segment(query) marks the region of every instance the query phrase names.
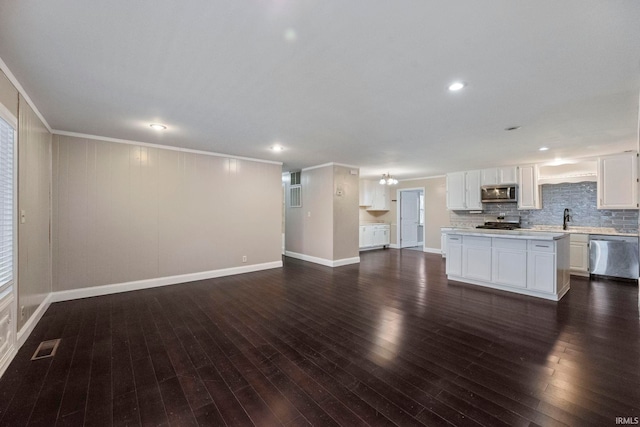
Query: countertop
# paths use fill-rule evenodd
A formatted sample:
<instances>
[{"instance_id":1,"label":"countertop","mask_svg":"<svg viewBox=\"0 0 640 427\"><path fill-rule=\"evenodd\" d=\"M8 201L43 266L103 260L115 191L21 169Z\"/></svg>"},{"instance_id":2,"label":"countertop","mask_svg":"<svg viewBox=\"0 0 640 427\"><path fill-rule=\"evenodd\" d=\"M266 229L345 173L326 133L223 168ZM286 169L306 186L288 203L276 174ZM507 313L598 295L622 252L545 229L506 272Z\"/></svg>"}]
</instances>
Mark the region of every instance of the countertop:
<instances>
[{"instance_id":1,"label":"countertop","mask_svg":"<svg viewBox=\"0 0 640 427\"><path fill-rule=\"evenodd\" d=\"M466 228L449 227L444 231L449 231L456 234L489 237L501 237L514 239L557 240L568 237L568 233L559 232L559 233L540 231L536 231L527 229L525 230L521 229L517 230L498 230L488 229ZM443 227L444 230L447 227Z\"/></svg>"},{"instance_id":2,"label":"countertop","mask_svg":"<svg viewBox=\"0 0 640 427\"><path fill-rule=\"evenodd\" d=\"M639 233L624 233L616 231L614 228L594 227L574 227L570 226L564 231L561 226L555 226L541 225L539 226L534 226L530 228L523 228L516 230L497 230L499 231L503 231L507 233L522 232L528 232L537 233L541 232L548 233L579 234L595 234L604 235L627 236L637 237ZM462 230L466 231L469 230L481 230L486 231L486 229L477 229L474 227L455 227L452 226L448 227L441 227L441 231Z\"/></svg>"}]
</instances>

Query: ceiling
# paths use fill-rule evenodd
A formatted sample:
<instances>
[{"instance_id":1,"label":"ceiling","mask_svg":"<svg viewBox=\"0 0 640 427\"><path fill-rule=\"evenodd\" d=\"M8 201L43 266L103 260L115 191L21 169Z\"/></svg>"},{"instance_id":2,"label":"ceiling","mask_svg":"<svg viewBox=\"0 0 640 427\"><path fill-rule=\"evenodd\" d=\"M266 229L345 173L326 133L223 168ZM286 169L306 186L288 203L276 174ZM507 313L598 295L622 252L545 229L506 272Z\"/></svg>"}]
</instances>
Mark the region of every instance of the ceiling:
<instances>
[{"instance_id":1,"label":"ceiling","mask_svg":"<svg viewBox=\"0 0 640 427\"><path fill-rule=\"evenodd\" d=\"M451 171L598 155L637 148L640 77L640 2L636 0L513 1L355 0L140 1L0 0L0 56L54 130L176 146L283 162L286 171L335 161L360 166L363 177L389 172L399 179L439 175ZM450 92L446 87L456 79L468 83L462 91ZM169 129L159 132L148 128L151 122L165 123ZM281 153L269 150L277 141L286 148ZM522 126L516 131L504 131L509 126Z\"/></svg>"}]
</instances>

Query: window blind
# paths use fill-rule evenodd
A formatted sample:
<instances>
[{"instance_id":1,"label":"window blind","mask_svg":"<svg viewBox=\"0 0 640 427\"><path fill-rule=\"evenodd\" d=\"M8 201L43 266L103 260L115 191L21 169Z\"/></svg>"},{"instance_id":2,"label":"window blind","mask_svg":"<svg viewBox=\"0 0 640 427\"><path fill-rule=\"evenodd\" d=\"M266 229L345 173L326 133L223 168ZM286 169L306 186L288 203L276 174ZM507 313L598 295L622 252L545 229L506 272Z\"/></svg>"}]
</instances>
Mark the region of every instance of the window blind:
<instances>
[{"instance_id":1,"label":"window blind","mask_svg":"<svg viewBox=\"0 0 640 427\"><path fill-rule=\"evenodd\" d=\"M14 255L13 251L15 238L14 231L14 148L15 130L11 125L0 117L0 292L13 284L14 278Z\"/></svg>"}]
</instances>

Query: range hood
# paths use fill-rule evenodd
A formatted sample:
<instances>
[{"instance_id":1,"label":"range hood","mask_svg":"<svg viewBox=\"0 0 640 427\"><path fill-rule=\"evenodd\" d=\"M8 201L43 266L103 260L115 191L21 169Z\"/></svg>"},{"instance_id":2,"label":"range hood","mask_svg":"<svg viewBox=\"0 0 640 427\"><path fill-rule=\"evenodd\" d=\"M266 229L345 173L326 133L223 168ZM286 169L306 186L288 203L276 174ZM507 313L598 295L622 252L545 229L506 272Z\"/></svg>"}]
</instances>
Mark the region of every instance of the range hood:
<instances>
[{"instance_id":1,"label":"range hood","mask_svg":"<svg viewBox=\"0 0 640 427\"><path fill-rule=\"evenodd\" d=\"M559 165L543 165L539 167L538 185L547 184L573 183L584 182L595 182L597 179L597 160L584 160L578 162Z\"/></svg>"}]
</instances>

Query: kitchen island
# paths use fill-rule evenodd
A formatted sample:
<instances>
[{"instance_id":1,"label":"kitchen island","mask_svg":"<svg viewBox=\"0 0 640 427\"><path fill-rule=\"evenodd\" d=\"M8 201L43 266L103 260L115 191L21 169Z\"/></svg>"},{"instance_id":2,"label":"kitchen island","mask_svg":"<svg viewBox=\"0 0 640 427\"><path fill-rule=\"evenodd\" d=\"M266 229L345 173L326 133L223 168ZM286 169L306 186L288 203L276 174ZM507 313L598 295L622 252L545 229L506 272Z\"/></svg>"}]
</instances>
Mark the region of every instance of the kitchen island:
<instances>
[{"instance_id":1,"label":"kitchen island","mask_svg":"<svg viewBox=\"0 0 640 427\"><path fill-rule=\"evenodd\" d=\"M539 232L527 230L499 230L452 228L446 231L447 256L446 261L446 273L448 279L556 301L560 300L570 288L569 264L570 254L569 237L568 233Z\"/></svg>"}]
</instances>

